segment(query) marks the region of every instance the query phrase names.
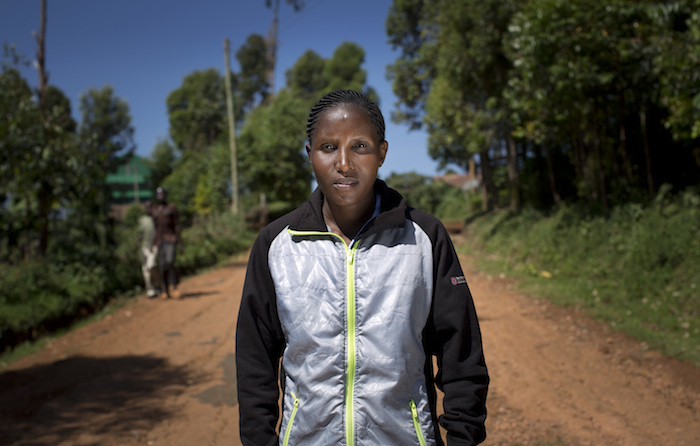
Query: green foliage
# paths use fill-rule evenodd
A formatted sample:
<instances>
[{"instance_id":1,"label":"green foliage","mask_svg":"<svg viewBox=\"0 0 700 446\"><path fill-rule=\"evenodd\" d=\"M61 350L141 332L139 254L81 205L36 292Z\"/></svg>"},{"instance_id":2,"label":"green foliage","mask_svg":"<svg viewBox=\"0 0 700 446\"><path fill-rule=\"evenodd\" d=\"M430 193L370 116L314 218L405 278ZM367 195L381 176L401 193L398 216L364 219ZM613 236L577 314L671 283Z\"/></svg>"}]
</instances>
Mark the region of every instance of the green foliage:
<instances>
[{"instance_id":1,"label":"green foliage","mask_svg":"<svg viewBox=\"0 0 700 446\"><path fill-rule=\"evenodd\" d=\"M81 97L80 106L82 119L78 128L71 117L70 102L58 88L49 86L43 111L39 108L26 82L15 69L5 67L0 75L0 132L3 157L0 169L3 173L0 185L0 195L9 201L3 209L0 222L6 227L8 236L2 243L3 259L15 261L20 257L45 255L49 247L52 221L58 209L77 209L95 219L106 217L105 175L114 167L117 156L133 151L132 132L127 104L116 97L110 87L89 91ZM33 240L39 240L38 247L33 246Z\"/></svg>"},{"instance_id":2,"label":"green foliage","mask_svg":"<svg viewBox=\"0 0 700 446\"><path fill-rule=\"evenodd\" d=\"M80 318L101 308L119 294L140 292L142 285L139 248L140 244L137 225L123 224L113 229L113 248L103 249L93 241L84 239L77 231L71 231L55 243L63 247L55 247L44 261L29 261L17 265L1 264L0 272L0 351L24 341L32 340L69 325ZM252 244L255 235L247 230L241 218L228 212L200 219L182 234L184 251L178 256L178 268L185 274L194 273L244 250ZM140 214L139 206L134 206L129 214Z\"/></svg>"},{"instance_id":3,"label":"green foliage","mask_svg":"<svg viewBox=\"0 0 700 446\"><path fill-rule=\"evenodd\" d=\"M269 85L266 78L270 63L267 54L267 46L263 37L256 34L252 34L247 38L246 43L235 53L240 66L240 73L233 75L232 84L234 90L238 92L234 101L234 115L237 121L242 121L245 114L251 110L253 106L265 101L269 94Z\"/></svg>"},{"instance_id":4,"label":"green foliage","mask_svg":"<svg viewBox=\"0 0 700 446\"><path fill-rule=\"evenodd\" d=\"M697 286L700 282L700 197L697 192L687 191L677 196L664 195L662 191L653 204L645 207L635 203L616 207L609 217L591 217L585 209L565 205L550 216L528 209L519 214L499 213L476 219L468 228L492 258L498 259L493 267L518 274L526 279L526 286L538 294L544 294L556 303L584 308L592 315L670 355L700 364L700 309Z\"/></svg>"},{"instance_id":5,"label":"green foliage","mask_svg":"<svg viewBox=\"0 0 700 446\"><path fill-rule=\"evenodd\" d=\"M231 189L231 153L228 144L219 143L212 146L208 149L203 174L199 179L193 200L194 212L198 215L202 216L214 213L224 213L230 208L231 196L230 187Z\"/></svg>"},{"instance_id":6,"label":"green foliage","mask_svg":"<svg viewBox=\"0 0 700 446\"><path fill-rule=\"evenodd\" d=\"M226 103L224 85L224 79L216 69L211 68L203 71L196 71L186 76L181 86L169 94L166 100L170 126L170 135L172 140L179 149L187 151L202 151L214 143L224 134L226 127Z\"/></svg>"},{"instance_id":7,"label":"green foliage","mask_svg":"<svg viewBox=\"0 0 700 446\"><path fill-rule=\"evenodd\" d=\"M367 74L361 67L364 62L365 54L364 50L356 44L349 42L344 42L336 48L331 58L326 61L324 75L327 81L326 90L331 91L341 89L350 89L362 91L365 86Z\"/></svg>"},{"instance_id":8,"label":"green foliage","mask_svg":"<svg viewBox=\"0 0 700 446\"><path fill-rule=\"evenodd\" d=\"M102 172L112 172L116 166L117 157L131 154L135 149L133 138L134 130L131 124L131 118L128 104L114 94L112 86L106 86L101 89L90 89L80 96L80 109L82 117L79 129L82 143L93 158L97 158L97 163Z\"/></svg>"},{"instance_id":9,"label":"green foliage","mask_svg":"<svg viewBox=\"0 0 700 446\"><path fill-rule=\"evenodd\" d=\"M665 124L672 132L675 140L696 139L700 138L700 80L697 75L697 68L700 64L700 14L697 0L687 0L661 5L657 8L651 9L650 14L655 23L669 31L665 34L654 37L663 51L655 55L655 63L661 70L660 80L662 95L661 101L669 109L669 117Z\"/></svg>"},{"instance_id":10,"label":"green foliage","mask_svg":"<svg viewBox=\"0 0 700 446\"><path fill-rule=\"evenodd\" d=\"M404 198L409 206L429 213L444 221L462 221L469 215L471 203L467 200L467 196L458 188L414 172L402 174L392 173L386 180L387 184L399 192Z\"/></svg>"},{"instance_id":11,"label":"green foliage","mask_svg":"<svg viewBox=\"0 0 700 446\"><path fill-rule=\"evenodd\" d=\"M138 221L141 216L146 214L144 209L141 205L135 204L131 204L127 209L124 216L123 221L124 225L131 228L138 226Z\"/></svg>"},{"instance_id":12,"label":"green foliage","mask_svg":"<svg viewBox=\"0 0 700 446\"><path fill-rule=\"evenodd\" d=\"M151 177L148 182L153 185L154 188L160 186L167 177L171 174L175 167L177 159L177 151L176 149L169 140L160 140L153 148L148 164L151 171Z\"/></svg>"},{"instance_id":13,"label":"green foliage","mask_svg":"<svg viewBox=\"0 0 700 446\"><path fill-rule=\"evenodd\" d=\"M198 218L193 226L183 231L182 238L183 252L177 256L177 266L182 274L192 274L202 269L216 264L236 253L240 253L253 244L255 235L246 229L246 224L240 215L235 215L231 212L220 213Z\"/></svg>"},{"instance_id":14,"label":"green foliage","mask_svg":"<svg viewBox=\"0 0 700 446\"><path fill-rule=\"evenodd\" d=\"M308 101L316 99L320 92L326 90L327 81L324 74L325 60L315 52L311 50L307 50L285 74L286 76L287 88L291 89Z\"/></svg>"},{"instance_id":15,"label":"green foliage","mask_svg":"<svg viewBox=\"0 0 700 446\"><path fill-rule=\"evenodd\" d=\"M60 265L36 261L31 261L17 266L3 265L0 281L3 291L0 301L0 350L25 340L32 339L55 330L66 325L77 316L91 312L104 302L105 293L108 288L108 275L102 266L88 266L77 263L69 265Z\"/></svg>"},{"instance_id":16,"label":"green foliage","mask_svg":"<svg viewBox=\"0 0 700 446\"><path fill-rule=\"evenodd\" d=\"M288 90L282 90L269 105L261 105L251 113L242 129L238 139L239 169L242 189L251 192L255 198L261 193L265 193L269 202L280 201L295 204L299 204L307 199L310 191L311 173L304 149L306 139L305 124L310 106L308 102L301 101Z\"/></svg>"},{"instance_id":17,"label":"green foliage","mask_svg":"<svg viewBox=\"0 0 700 446\"><path fill-rule=\"evenodd\" d=\"M442 198L433 214L440 219L447 222L462 221L471 213L472 205L471 200L472 194L464 194L459 188L441 183L439 187Z\"/></svg>"},{"instance_id":18,"label":"green foliage","mask_svg":"<svg viewBox=\"0 0 700 446\"><path fill-rule=\"evenodd\" d=\"M206 170L207 158L207 152L186 151L177 162L173 171L161 184L168 192L168 200L176 205L184 222L189 222L195 213L194 202L194 198L200 179L204 174Z\"/></svg>"},{"instance_id":19,"label":"green foliage","mask_svg":"<svg viewBox=\"0 0 700 446\"><path fill-rule=\"evenodd\" d=\"M631 2L627 0L596 1L592 0L472 1L394 0L386 23L389 40L400 52L400 58L388 67L388 75L399 101L393 120L428 129L430 155L443 165L456 164L466 170L473 159L481 174L486 208L508 204L517 209L522 197L530 204L545 207L570 199L589 201L608 213L611 206L634 200L651 200L661 183L668 182L678 189L696 185L700 170L697 147L700 110L700 85L696 71L700 58L700 17L697 0Z\"/></svg>"}]
</instances>

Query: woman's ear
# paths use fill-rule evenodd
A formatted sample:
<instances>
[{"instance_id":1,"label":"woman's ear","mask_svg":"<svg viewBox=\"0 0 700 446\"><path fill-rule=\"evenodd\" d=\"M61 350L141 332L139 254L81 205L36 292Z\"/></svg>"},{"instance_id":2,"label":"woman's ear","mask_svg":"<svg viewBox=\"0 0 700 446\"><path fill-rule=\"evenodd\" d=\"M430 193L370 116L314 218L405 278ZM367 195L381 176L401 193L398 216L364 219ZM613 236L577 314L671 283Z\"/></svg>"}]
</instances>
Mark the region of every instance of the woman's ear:
<instances>
[{"instance_id":1,"label":"woman's ear","mask_svg":"<svg viewBox=\"0 0 700 446\"><path fill-rule=\"evenodd\" d=\"M385 139L384 141L382 141L379 148L380 150L380 159L379 166L381 167L383 164L385 160L388 149L388 143Z\"/></svg>"}]
</instances>

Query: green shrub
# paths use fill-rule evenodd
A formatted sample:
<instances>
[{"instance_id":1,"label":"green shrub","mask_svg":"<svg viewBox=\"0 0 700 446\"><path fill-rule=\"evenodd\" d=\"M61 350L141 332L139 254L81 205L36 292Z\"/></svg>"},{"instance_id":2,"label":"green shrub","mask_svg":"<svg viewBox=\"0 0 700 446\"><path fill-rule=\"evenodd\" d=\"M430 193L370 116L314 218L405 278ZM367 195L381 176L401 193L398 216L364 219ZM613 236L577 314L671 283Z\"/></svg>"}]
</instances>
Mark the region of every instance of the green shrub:
<instances>
[{"instance_id":1,"label":"green shrub","mask_svg":"<svg viewBox=\"0 0 700 446\"><path fill-rule=\"evenodd\" d=\"M31 340L69 325L75 320L105 306L111 298L125 294L133 294L142 290L139 229L133 222L129 224L121 223L111 228L99 228L104 235L96 240L85 239L84 232L74 226L67 226L45 260L36 260L15 265L0 265L0 352L27 340ZM251 245L254 237L246 228L242 218L228 212L221 215L210 215L197 221L193 226L184 230L182 235L184 252L178 257L177 265L183 274L191 274L244 250Z\"/></svg>"},{"instance_id":2,"label":"green shrub","mask_svg":"<svg viewBox=\"0 0 700 446\"><path fill-rule=\"evenodd\" d=\"M650 206L630 204L613 209L609 217L592 216L580 208L564 206L550 216L527 208L519 213L500 212L475 219L468 229L489 256L496 259L492 267L518 274L524 278L524 286L548 297L556 303L584 308L592 315L668 354L700 364L700 301L698 297L698 285L700 281L700 196L691 190L674 197L665 195L663 188L659 198Z\"/></svg>"},{"instance_id":3,"label":"green shrub","mask_svg":"<svg viewBox=\"0 0 700 446\"><path fill-rule=\"evenodd\" d=\"M252 244L254 236L247 230L242 216L228 212L223 214L200 217L192 227L182 232L182 252L178 253L177 266L182 274L191 274L203 268L211 266L232 255L245 249Z\"/></svg>"}]
</instances>

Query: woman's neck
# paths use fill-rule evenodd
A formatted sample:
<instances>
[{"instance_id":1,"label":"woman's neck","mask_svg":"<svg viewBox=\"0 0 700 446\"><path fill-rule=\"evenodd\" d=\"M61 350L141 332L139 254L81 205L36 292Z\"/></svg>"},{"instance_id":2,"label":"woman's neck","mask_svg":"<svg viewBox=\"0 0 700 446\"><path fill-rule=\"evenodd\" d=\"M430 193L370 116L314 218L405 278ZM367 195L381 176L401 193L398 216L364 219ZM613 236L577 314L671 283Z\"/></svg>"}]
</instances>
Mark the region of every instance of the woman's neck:
<instances>
[{"instance_id":1,"label":"woman's neck","mask_svg":"<svg viewBox=\"0 0 700 446\"><path fill-rule=\"evenodd\" d=\"M330 227L331 231L338 235L349 244L354 238L364 225L372 216L374 212L375 201L375 197L371 197L371 202L367 203L360 207L344 207L332 206L324 199L322 210L324 219L326 224Z\"/></svg>"}]
</instances>

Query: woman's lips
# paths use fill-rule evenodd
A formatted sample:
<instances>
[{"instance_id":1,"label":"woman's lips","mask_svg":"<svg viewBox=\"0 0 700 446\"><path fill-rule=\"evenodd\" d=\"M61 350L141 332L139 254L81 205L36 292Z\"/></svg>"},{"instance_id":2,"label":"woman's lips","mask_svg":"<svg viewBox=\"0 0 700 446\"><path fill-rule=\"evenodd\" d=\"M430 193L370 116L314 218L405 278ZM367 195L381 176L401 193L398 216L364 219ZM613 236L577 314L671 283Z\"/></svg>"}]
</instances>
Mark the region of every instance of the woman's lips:
<instances>
[{"instance_id":1,"label":"woman's lips","mask_svg":"<svg viewBox=\"0 0 700 446\"><path fill-rule=\"evenodd\" d=\"M359 182L358 180L350 178L343 178L335 181L334 180L334 184L336 187L343 188L349 188L354 186L358 184Z\"/></svg>"}]
</instances>

